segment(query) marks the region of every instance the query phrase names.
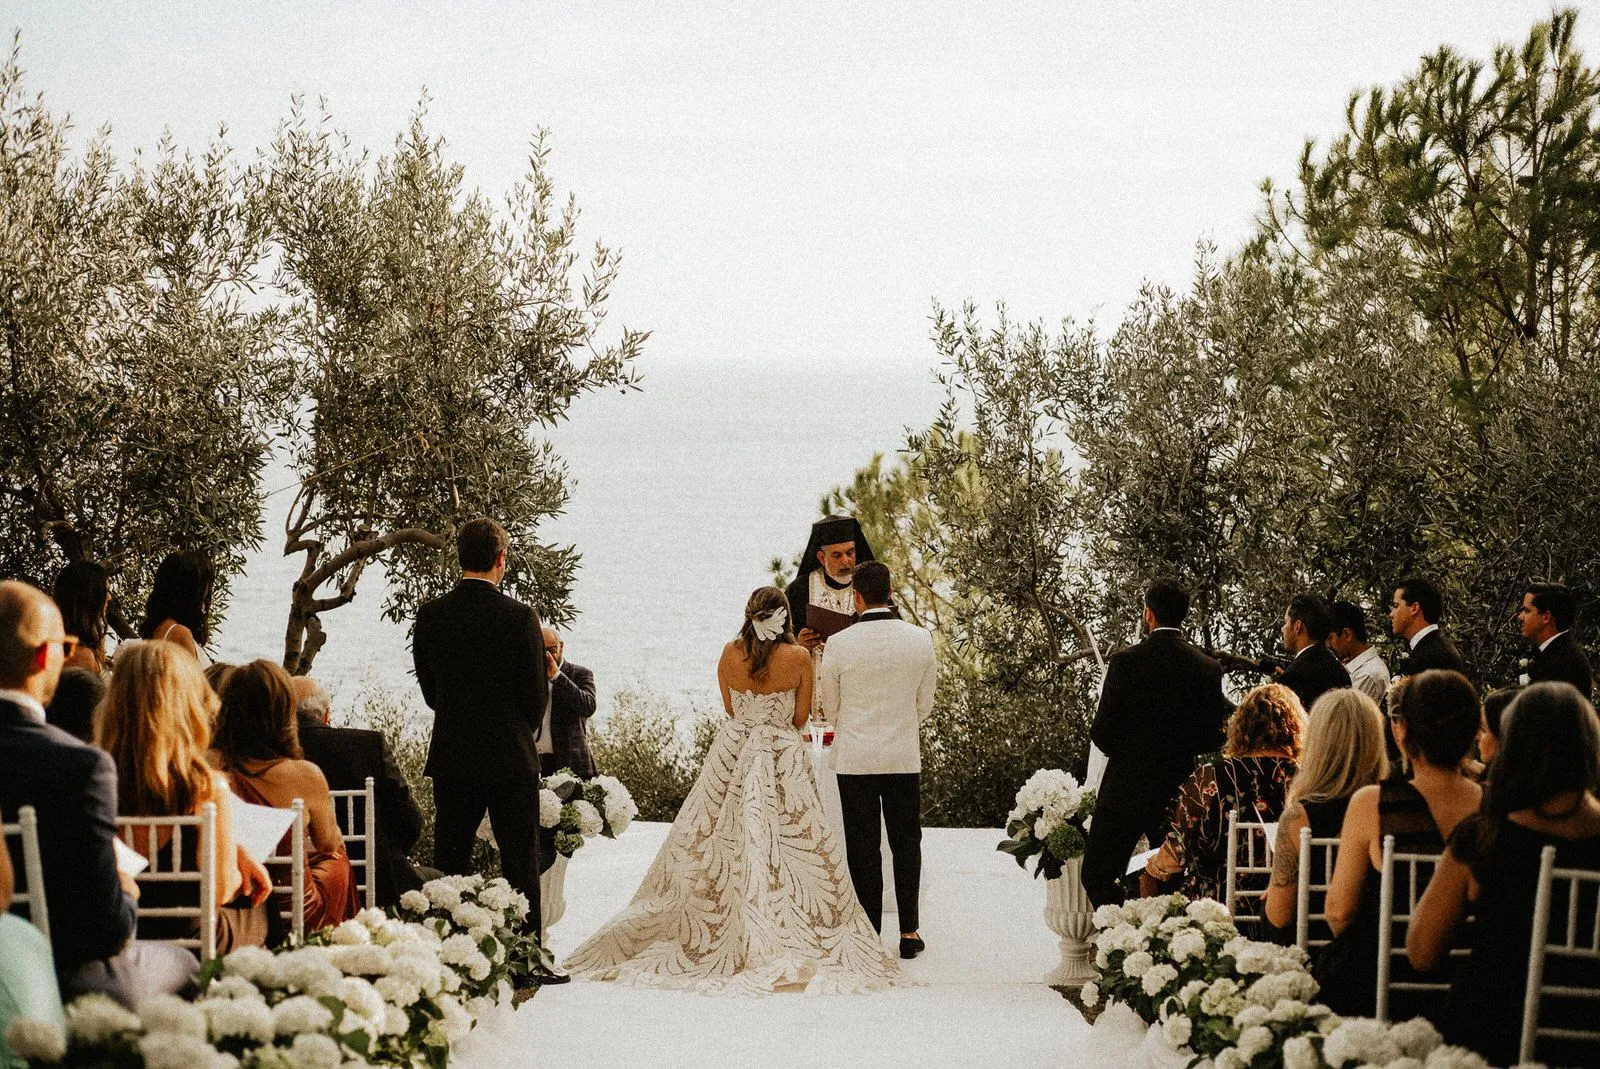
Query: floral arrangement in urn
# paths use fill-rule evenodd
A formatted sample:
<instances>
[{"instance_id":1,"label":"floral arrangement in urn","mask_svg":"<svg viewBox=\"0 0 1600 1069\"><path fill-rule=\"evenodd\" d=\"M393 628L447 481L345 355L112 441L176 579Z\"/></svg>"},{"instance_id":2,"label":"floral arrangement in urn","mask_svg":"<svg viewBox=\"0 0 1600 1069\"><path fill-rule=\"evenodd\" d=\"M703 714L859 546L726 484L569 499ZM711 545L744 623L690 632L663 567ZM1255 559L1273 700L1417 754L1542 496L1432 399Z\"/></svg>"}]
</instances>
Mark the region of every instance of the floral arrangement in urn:
<instances>
[{"instance_id":1,"label":"floral arrangement in urn","mask_svg":"<svg viewBox=\"0 0 1600 1069\"><path fill-rule=\"evenodd\" d=\"M1092 815L1096 799L1095 790L1081 787L1074 776L1058 769L1036 771L1019 790L1005 829L1008 837L996 848L1015 857L1019 865L1025 868L1028 858L1038 856L1034 877L1042 875L1049 879L1059 879L1064 864L1082 856L1086 846L1086 820Z\"/></svg>"},{"instance_id":2,"label":"floral arrangement in urn","mask_svg":"<svg viewBox=\"0 0 1600 1069\"><path fill-rule=\"evenodd\" d=\"M563 769L545 779L540 795L540 825L547 837L543 845L554 848L541 850L541 870L548 870L558 855L569 858L590 838L602 835L611 839L623 833L638 814L638 808L626 787L617 778L601 775L584 782L569 769Z\"/></svg>"}]
</instances>

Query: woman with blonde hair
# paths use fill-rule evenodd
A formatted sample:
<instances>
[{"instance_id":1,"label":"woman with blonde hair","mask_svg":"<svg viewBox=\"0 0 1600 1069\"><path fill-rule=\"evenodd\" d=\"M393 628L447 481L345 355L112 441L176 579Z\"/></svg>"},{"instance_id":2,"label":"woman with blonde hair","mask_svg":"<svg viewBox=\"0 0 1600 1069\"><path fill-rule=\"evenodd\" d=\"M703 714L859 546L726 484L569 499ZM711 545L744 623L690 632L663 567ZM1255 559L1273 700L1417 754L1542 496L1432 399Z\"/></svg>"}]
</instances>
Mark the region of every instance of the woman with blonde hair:
<instances>
[{"instance_id":1,"label":"woman with blonde hair","mask_svg":"<svg viewBox=\"0 0 1600 1069\"><path fill-rule=\"evenodd\" d=\"M1358 789L1381 782L1388 773L1381 711L1367 694L1344 687L1324 694L1315 702L1308 716L1308 727L1298 769L1278 824L1273 871L1266 898L1266 918L1276 929L1290 928L1296 918L1300 831L1309 826L1314 839L1337 839L1351 797ZM1312 883L1325 884L1330 874L1313 861ZM1321 902L1313 900L1311 911L1321 913ZM1326 940L1327 932L1315 937Z\"/></svg>"},{"instance_id":2,"label":"woman with blonde hair","mask_svg":"<svg viewBox=\"0 0 1600 1069\"><path fill-rule=\"evenodd\" d=\"M219 706L196 661L173 643L149 640L126 643L119 650L107 693L95 715L95 742L112 757L118 772L118 813L124 816L184 816L198 814L207 802L216 803L215 900L223 905L218 932L218 949L265 942L266 918L261 906L270 890L264 873L233 839L228 784L207 760L212 720ZM187 884L147 882L140 887L142 908L193 906L193 893ZM140 938L171 939L191 935L194 922L184 918L141 918ZM129 846L148 857L149 843L141 835ZM192 854L182 859L184 870L195 871L198 863ZM196 849L197 837L184 835L184 850ZM158 850L171 847L169 832L158 839Z\"/></svg>"},{"instance_id":3,"label":"woman with blonde hair","mask_svg":"<svg viewBox=\"0 0 1600 1069\"><path fill-rule=\"evenodd\" d=\"M820 993L857 992L887 987L899 974L856 896L839 839L822 812L808 746L799 731L810 715L813 680L812 658L795 640L783 590L764 586L749 596L738 636L725 647L716 673L728 719L721 724L697 778L652 866L629 906L580 946L564 964L571 975L643 986L680 988L705 993L754 993L807 989Z\"/></svg>"},{"instance_id":4,"label":"woman with blonde hair","mask_svg":"<svg viewBox=\"0 0 1600 1069\"><path fill-rule=\"evenodd\" d=\"M325 776L317 765L305 760L298 739L296 705L290 677L282 667L270 661L257 660L231 670L222 686L214 740L215 751L234 791L245 802L277 808L291 808L295 799L303 800L307 822L303 909L307 932L339 924L353 916L360 908L355 882ZM289 856L293 847L291 827L275 851L280 856ZM290 909L291 897L286 891L277 897L280 910ZM289 883L286 871L277 882Z\"/></svg>"},{"instance_id":5,"label":"woman with blonde hair","mask_svg":"<svg viewBox=\"0 0 1600 1069\"><path fill-rule=\"evenodd\" d=\"M1227 863L1227 814L1237 810L1239 821L1269 824L1280 819L1289 785L1296 773L1306 715L1298 697L1285 685L1273 683L1255 688L1245 696L1227 723L1227 743L1221 756L1198 767L1179 792L1169 833L1146 867L1146 886L1178 880L1174 889L1192 898L1219 898L1223 893Z\"/></svg>"}]
</instances>

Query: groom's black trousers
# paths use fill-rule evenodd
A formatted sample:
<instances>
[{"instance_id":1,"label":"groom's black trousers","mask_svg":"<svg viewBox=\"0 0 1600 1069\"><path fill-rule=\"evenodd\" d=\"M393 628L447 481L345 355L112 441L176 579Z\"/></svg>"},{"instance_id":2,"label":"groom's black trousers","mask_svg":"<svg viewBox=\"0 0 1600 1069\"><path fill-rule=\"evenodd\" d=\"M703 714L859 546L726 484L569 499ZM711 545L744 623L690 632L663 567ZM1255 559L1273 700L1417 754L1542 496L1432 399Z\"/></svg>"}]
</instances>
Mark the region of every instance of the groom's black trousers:
<instances>
[{"instance_id":1,"label":"groom's black trousers","mask_svg":"<svg viewBox=\"0 0 1600 1069\"><path fill-rule=\"evenodd\" d=\"M526 926L542 939L540 889L539 829L538 824L540 779L532 773L502 782L483 779L433 779L435 817L434 866L447 875L463 875L472 873L471 857L477 833L486 811L500 854L502 872L511 887L527 896L530 908Z\"/></svg>"},{"instance_id":2,"label":"groom's black trousers","mask_svg":"<svg viewBox=\"0 0 1600 1069\"><path fill-rule=\"evenodd\" d=\"M921 856L920 797L920 774L838 775L848 866L854 890L874 928L881 931L883 889L880 820L890 847L900 928L901 932L917 932L919 925L918 906Z\"/></svg>"}]
</instances>

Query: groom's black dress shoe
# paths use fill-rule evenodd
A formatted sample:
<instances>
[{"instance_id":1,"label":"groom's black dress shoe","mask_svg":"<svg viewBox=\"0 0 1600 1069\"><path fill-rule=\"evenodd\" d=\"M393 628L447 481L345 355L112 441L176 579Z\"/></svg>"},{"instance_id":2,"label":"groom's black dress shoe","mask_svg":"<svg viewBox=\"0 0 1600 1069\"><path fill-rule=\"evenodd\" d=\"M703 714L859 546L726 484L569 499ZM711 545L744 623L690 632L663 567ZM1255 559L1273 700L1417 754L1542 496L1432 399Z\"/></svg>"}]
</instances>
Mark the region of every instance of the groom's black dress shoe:
<instances>
[{"instance_id":1,"label":"groom's black dress shoe","mask_svg":"<svg viewBox=\"0 0 1600 1069\"><path fill-rule=\"evenodd\" d=\"M902 959L912 959L925 949L925 942L919 937L901 937L899 945L899 954Z\"/></svg>"},{"instance_id":2,"label":"groom's black dress shoe","mask_svg":"<svg viewBox=\"0 0 1600 1069\"><path fill-rule=\"evenodd\" d=\"M532 970L530 979L536 986L551 986L569 983L571 979L570 975L541 966Z\"/></svg>"}]
</instances>

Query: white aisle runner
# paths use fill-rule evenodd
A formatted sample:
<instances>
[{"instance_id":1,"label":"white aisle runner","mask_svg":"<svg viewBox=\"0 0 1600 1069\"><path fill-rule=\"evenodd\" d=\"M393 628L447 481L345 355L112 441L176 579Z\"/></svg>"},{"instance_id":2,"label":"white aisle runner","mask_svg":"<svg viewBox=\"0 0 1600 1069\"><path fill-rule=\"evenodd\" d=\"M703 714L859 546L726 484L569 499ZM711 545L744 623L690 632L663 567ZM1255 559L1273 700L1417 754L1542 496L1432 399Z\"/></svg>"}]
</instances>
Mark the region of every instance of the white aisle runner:
<instances>
[{"instance_id":1,"label":"white aisle runner","mask_svg":"<svg viewBox=\"0 0 1600 1069\"><path fill-rule=\"evenodd\" d=\"M717 997L579 981L544 989L514 1014L480 1029L463 1044L451 1066L466 1069L573 1065L589 1069L733 1067L847 1069L870 1067L1070 1066L1089 1041L1090 1029L1067 1001L1040 981L1057 960L1057 944L1043 922L1044 886L995 849L1002 832L979 829L930 829L923 834L922 930L931 948L916 960L903 963L902 976L922 986L858 996ZM558 958L571 951L628 901L667 833L665 824L636 824L618 840L591 839L568 866L566 914L549 935Z\"/></svg>"}]
</instances>

